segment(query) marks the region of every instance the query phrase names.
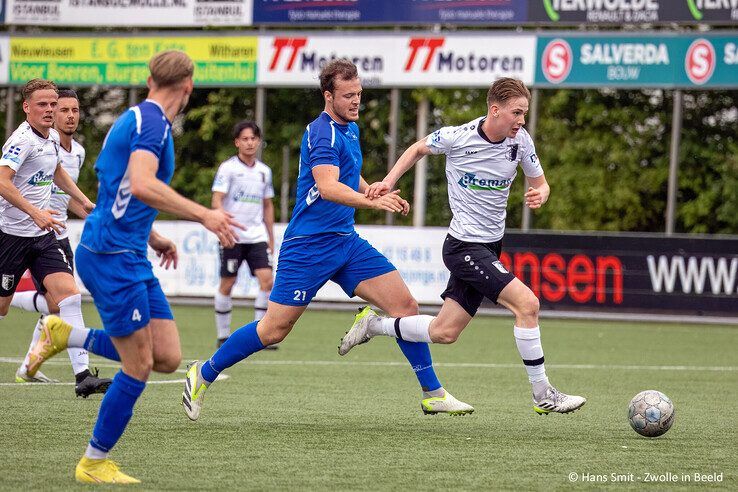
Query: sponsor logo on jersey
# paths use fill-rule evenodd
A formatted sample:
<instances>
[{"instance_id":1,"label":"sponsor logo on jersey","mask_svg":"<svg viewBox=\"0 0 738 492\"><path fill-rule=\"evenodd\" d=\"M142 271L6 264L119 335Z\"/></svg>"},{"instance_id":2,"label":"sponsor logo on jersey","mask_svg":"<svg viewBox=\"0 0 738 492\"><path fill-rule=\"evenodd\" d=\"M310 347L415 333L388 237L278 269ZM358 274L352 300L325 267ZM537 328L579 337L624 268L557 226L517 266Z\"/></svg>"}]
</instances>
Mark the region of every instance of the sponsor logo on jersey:
<instances>
[{"instance_id":1,"label":"sponsor logo on jersey","mask_svg":"<svg viewBox=\"0 0 738 492\"><path fill-rule=\"evenodd\" d=\"M53 182L53 174L47 174L42 171L38 171L28 180L28 184L32 186L50 186Z\"/></svg>"},{"instance_id":2,"label":"sponsor logo on jersey","mask_svg":"<svg viewBox=\"0 0 738 492\"><path fill-rule=\"evenodd\" d=\"M477 149L470 149L472 150L467 150L465 151L465 155L472 155L477 153L480 151Z\"/></svg>"},{"instance_id":3,"label":"sponsor logo on jersey","mask_svg":"<svg viewBox=\"0 0 738 492\"><path fill-rule=\"evenodd\" d=\"M457 183L462 187L474 191L490 191L494 190L501 191L508 189L512 183L512 179L505 179L501 180L497 179L491 179L477 178L475 173L465 173L463 177Z\"/></svg>"},{"instance_id":4,"label":"sponsor logo on jersey","mask_svg":"<svg viewBox=\"0 0 738 492\"><path fill-rule=\"evenodd\" d=\"M250 194L243 190L239 190L238 192L233 195L232 199L237 202L246 203L261 203L262 199L262 195Z\"/></svg>"},{"instance_id":5,"label":"sponsor logo on jersey","mask_svg":"<svg viewBox=\"0 0 738 492\"><path fill-rule=\"evenodd\" d=\"M711 42L703 38L694 41L688 49L685 58L685 70L688 77L694 84L701 85L707 82L713 74L717 62L715 50Z\"/></svg>"}]
</instances>

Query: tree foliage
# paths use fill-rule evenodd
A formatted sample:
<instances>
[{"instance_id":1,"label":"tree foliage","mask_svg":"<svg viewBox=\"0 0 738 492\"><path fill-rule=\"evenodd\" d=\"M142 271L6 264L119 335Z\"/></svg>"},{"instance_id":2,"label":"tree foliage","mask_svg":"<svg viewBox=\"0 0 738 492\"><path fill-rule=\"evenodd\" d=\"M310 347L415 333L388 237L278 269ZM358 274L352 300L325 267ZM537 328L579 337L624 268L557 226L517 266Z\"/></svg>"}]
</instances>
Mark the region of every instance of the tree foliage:
<instances>
[{"instance_id":1,"label":"tree foliage","mask_svg":"<svg viewBox=\"0 0 738 492\"><path fill-rule=\"evenodd\" d=\"M534 141L553 193L548 203L532 217L534 228L563 230L664 231L673 100L673 92L657 90L557 89L538 91L538 120ZM682 139L680 150L676 231L694 233L738 233L738 108L738 91L685 92ZM256 90L252 88L197 89L192 96L188 111L173 122L177 168L172 184L183 195L206 205L210 202L210 187L218 164L235 153L231 130L236 121L254 118ZM318 89L268 89L266 101L263 160L273 168L278 220L287 220L278 211L283 178L283 149L289 149L286 178L289 185L289 212L294 205L300 142L306 125L316 117L324 106ZM418 102L425 97L431 106L427 133L443 126L462 124L485 113L486 91L481 89L401 89L401 98L397 156L417 139L416 124ZM92 198L97 194L93 164L110 124L129 105L129 90L88 88L79 90L84 117L78 138L87 150L88 159L79 184ZM370 182L382 179L387 171L390 90L366 88L363 97L360 124L364 157L363 176ZM450 220L443 156L428 158L426 225L446 226ZM524 180L520 172L511 191L508 213L508 228L520 226ZM358 223L384 223L385 213L363 210L356 213ZM398 183L403 195L413 202L413 169ZM412 224L412 216L395 218L395 224ZM23 116L16 93L16 125ZM5 110L6 99L0 92L0 112ZM134 95L145 97L141 89Z\"/></svg>"}]
</instances>

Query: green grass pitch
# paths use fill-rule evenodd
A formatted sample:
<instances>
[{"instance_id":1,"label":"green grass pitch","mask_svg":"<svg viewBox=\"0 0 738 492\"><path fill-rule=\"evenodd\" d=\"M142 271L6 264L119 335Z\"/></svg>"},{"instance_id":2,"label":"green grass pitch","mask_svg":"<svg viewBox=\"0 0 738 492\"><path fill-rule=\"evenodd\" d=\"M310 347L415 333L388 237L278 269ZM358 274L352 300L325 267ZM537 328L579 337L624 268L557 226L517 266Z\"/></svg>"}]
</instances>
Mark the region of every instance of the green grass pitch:
<instances>
[{"instance_id":1,"label":"green grass pitch","mask_svg":"<svg viewBox=\"0 0 738 492\"><path fill-rule=\"evenodd\" d=\"M180 405L183 383L150 384L138 403L131 423L112 456L126 472L144 481L136 490L406 490L591 489L605 486L621 489L738 488L738 357L738 327L619 322L543 320L542 329L548 376L559 389L588 397L588 404L574 414L539 416L532 411L528 382L514 343L511 317L477 317L455 345L432 347L439 377L448 390L477 409L470 417L424 416L420 410L420 395L416 380L393 340L379 337L342 358L337 355L338 341L353 319L350 313L308 311L277 352L262 352L227 371L230 379L214 384L208 392L200 421L188 422ZM0 490L74 489L73 468L85 449L101 398L75 399L72 385L11 385L18 360L27 346L36 317L14 309L0 324L1 475ZM643 439L630 429L626 416L629 399L643 389L658 389L673 399L676 409L676 423L664 437ZM214 347L213 309L206 307L175 307L185 361L210 356ZM64 352L42 368L47 375L71 382L73 376ZM251 310L235 309L233 324L251 319ZM89 303L84 309L88 324L95 326L100 320ZM115 366L93 357L105 376L113 376ZM152 381L183 380L181 373L153 376ZM695 482L695 474L713 474L719 483ZM661 482L643 484L652 478Z\"/></svg>"}]
</instances>

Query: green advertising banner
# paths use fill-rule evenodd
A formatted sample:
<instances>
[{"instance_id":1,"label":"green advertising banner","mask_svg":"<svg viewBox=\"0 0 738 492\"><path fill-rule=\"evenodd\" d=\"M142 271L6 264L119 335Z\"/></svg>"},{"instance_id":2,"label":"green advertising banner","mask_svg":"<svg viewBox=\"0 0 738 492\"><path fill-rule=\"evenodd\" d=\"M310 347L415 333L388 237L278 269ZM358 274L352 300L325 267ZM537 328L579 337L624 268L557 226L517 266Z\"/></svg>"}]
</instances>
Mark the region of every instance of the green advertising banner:
<instances>
[{"instance_id":1,"label":"green advertising banner","mask_svg":"<svg viewBox=\"0 0 738 492\"><path fill-rule=\"evenodd\" d=\"M44 78L53 80L59 85L87 85L144 86L148 75L148 61L157 52L170 49L177 49L187 52L195 63L194 83L203 86L235 86L252 85L256 84L257 36L227 37L182 36L181 37L12 37L10 42L9 83L22 84L33 78Z\"/></svg>"},{"instance_id":2,"label":"green advertising banner","mask_svg":"<svg viewBox=\"0 0 738 492\"><path fill-rule=\"evenodd\" d=\"M634 36L611 34L596 36L543 36L538 38L535 85L544 86L592 87L735 87L738 83L738 33L733 32L716 36L685 36L671 35Z\"/></svg>"}]
</instances>

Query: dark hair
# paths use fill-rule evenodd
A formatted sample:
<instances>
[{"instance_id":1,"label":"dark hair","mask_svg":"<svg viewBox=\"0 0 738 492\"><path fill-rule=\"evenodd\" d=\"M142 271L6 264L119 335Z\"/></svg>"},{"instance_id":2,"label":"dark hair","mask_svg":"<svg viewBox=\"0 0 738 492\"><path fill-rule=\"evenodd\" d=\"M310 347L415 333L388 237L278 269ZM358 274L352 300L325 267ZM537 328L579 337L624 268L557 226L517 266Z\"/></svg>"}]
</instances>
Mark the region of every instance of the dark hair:
<instances>
[{"instance_id":1,"label":"dark hair","mask_svg":"<svg viewBox=\"0 0 738 492\"><path fill-rule=\"evenodd\" d=\"M60 99L63 98L73 98L79 101L78 95L77 95L76 91L75 91L71 89L63 89L58 91L58 95Z\"/></svg>"},{"instance_id":2,"label":"dark hair","mask_svg":"<svg viewBox=\"0 0 738 492\"><path fill-rule=\"evenodd\" d=\"M248 120L242 120L234 126L233 131L233 138L238 139L241 133L244 129L251 129L253 133L257 138L261 138L261 131L257 124L252 121Z\"/></svg>"},{"instance_id":3,"label":"dark hair","mask_svg":"<svg viewBox=\"0 0 738 492\"><path fill-rule=\"evenodd\" d=\"M332 93L335 88L335 82L337 78L346 81L358 78L358 71L356 65L346 58L333 60L324 66L319 75L321 93L327 91Z\"/></svg>"},{"instance_id":4,"label":"dark hair","mask_svg":"<svg viewBox=\"0 0 738 492\"><path fill-rule=\"evenodd\" d=\"M487 97L487 105L488 107L495 103L503 104L512 98L521 97L525 97L529 102L531 98L530 92L523 82L517 79L507 77L503 77L495 81L489 89Z\"/></svg>"},{"instance_id":5,"label":"dark hair","mask_svg":"<svg viewBox=\"0 0 738 492\"><path fill-rule=\"evenodd\" d=\"M53 81L37 78L28 81L24 86L21 91L23 99L27 101L35 91L42 90L53 90L58 93L57 85Z\"/></svg>"}]
</instances>

